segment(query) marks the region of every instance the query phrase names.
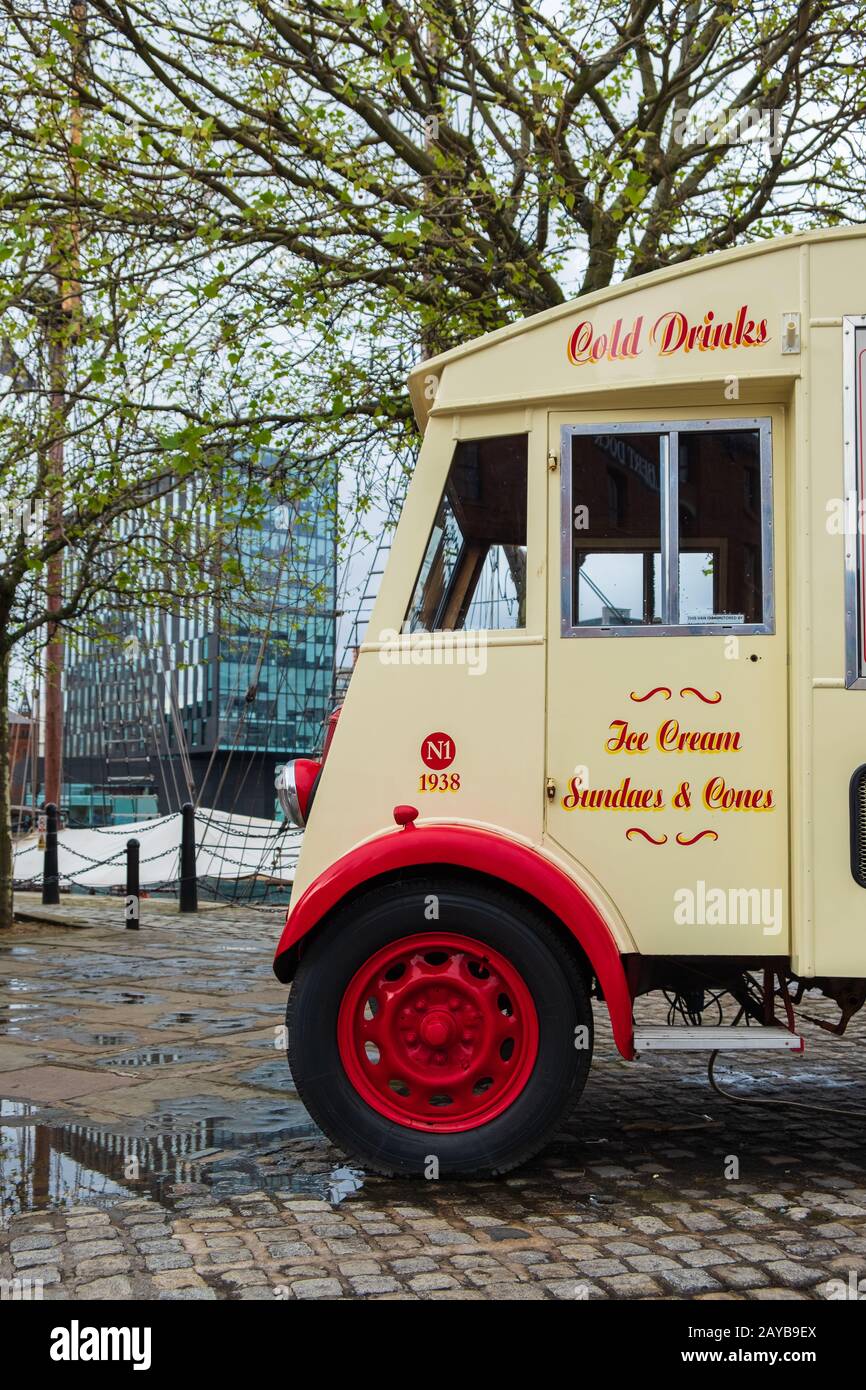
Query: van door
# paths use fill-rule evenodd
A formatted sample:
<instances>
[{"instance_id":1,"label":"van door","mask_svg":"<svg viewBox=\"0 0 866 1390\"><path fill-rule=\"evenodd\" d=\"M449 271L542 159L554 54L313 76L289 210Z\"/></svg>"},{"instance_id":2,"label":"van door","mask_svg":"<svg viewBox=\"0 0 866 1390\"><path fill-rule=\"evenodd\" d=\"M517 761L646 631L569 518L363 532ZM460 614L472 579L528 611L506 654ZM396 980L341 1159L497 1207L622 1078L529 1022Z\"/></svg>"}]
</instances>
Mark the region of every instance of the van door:
<instances>
[{"instance_id":1,"label":"van door","mask_svg":"<svg viewBox=\"0 0 866 1390\"><path fill-rule=\"evenodd\" d=\"M551 415L549 448L560 464L550 474L550 554L547 758L548 780L547 833L609 896L642 954L773 956L788 954L787 683L784 564L783 417L779 410L752 415L640 417L636 413Z\"/></svg>"}]
</instances>

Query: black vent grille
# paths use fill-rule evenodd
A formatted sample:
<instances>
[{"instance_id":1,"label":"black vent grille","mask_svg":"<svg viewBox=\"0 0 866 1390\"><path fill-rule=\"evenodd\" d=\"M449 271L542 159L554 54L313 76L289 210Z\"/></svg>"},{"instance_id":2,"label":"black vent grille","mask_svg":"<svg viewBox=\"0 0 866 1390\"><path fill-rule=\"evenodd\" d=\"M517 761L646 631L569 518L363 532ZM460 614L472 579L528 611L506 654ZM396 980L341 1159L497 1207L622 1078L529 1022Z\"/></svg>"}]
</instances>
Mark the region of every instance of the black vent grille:
<instances>
[{"instance_id":1,"label":"black vent grille","mask_svg":"<svg viewBox=\"0 0 866 1390\"><path fill-rule=\"evenodd\" d=\"M851 851L851 871L854 879L860 887L866 888L866 763L856 769L851 779L850 788L850 829Z\"/></svg>"}]
</instances>

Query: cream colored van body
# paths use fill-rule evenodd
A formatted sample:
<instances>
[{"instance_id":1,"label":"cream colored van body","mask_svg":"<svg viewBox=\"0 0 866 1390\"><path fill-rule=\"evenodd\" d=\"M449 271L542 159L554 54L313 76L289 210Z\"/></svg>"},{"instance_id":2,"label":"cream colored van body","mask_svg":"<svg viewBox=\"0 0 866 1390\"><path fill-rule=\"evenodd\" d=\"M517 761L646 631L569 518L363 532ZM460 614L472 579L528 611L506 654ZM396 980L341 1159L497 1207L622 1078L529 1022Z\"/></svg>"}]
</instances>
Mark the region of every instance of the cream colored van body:
<instances>
[{"instance_id":1,"label":"cream colored van body","mask_svg":"<svg viewBox=\"0 0 866 1390\"><path fill-rule=\"evenodd\" d=\"M866 892L858 879L859 784L854 774L866 761L866 697L859 567L860 373L866 233L850 229L768 241L646 276L541 314L421 364L409 380L423 443L364 644L360 651L305 833L284 943L298 902L354 848L393 834L395 806L415 808L415 826L481 827L531 850L563 872L598 913L635 980L659 958L720 958L806 979L861 981L866 975ZM407 621L456 449L462 443L526 437L525 601L519 625L503 630L407 631ZM756 462L747 511L762 545L749 547L746 592L760 595L754 612L688 612L683 583L704 595L724 587L726 566L737 563L729 537L702 533L694 543L675 540L689 486L684 439L699 463L707 440L747 440ZM571 568L581 520L571 463L587 448L606 461L611 516L629 487L661 509L659 554L642 559L654 617L643 624L609 601L602 576L642 563L615 538ZM431 777L430 739L452 743L447 776ZM584 575L587 583L586 622L580 620Z\"/></svg>"}]
</instances>

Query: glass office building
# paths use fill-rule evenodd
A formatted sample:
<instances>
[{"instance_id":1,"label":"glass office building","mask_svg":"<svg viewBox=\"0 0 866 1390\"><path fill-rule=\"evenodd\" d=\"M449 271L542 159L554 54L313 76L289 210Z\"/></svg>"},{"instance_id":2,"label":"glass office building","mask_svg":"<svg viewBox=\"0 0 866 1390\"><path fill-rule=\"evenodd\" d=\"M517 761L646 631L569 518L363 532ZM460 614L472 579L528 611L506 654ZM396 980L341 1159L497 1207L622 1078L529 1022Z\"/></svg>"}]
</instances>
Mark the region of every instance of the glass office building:
<instances>
[{"instance_id":1,"label":"glass office building","mask_svg":"<svg viewBox=\"0 0 866 1390\"><path fill-rule=\"evenodd\" d=\"M275 818L273 782L276 767L289 757L311 755L320 744L333 697L335 653L336 552L334 496L323 492L303 502L273 503L260 530L240 531L232 543L232 557L240 561L244 579L166 613L150 608L105 624L105 638L70 640L65 685L64 776L70 795L73 784L89 785L94 823L122 823L129 797L155 796L160 815L197 796L200 805L242 814ZM184 507L182 493L167 494L160 506Z\"/></svg>"}]
</instances>

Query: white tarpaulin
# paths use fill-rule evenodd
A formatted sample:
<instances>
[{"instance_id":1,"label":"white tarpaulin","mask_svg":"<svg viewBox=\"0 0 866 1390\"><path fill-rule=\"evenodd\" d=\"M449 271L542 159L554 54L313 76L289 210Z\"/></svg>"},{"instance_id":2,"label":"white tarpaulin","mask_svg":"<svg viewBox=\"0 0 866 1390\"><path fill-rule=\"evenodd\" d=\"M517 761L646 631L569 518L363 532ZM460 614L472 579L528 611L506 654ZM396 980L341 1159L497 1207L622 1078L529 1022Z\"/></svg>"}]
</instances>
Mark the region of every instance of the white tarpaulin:
<instances>
[{"instance_id":1,"label":"white tarpaulin","mask_svg":"<svg viewBox=\"0 0 866 1390\"><path fill-rule=\"evenodd\" d=\"M142 888L176 882L179 877L180 812L165 817L111 828L62 830L57 834L60 885L100 888L124 886L126 874L126 842L133 837L140 843L140 883ZM195 813L196 877L229 880L256 878L292 883L302 835L301 831L270 820L234 815L200 808ZM17 883L42 883L43 850L39 848L39 836L35 833L17 841L14 852L14 878Z\"/></svg>"}]
</instances>

